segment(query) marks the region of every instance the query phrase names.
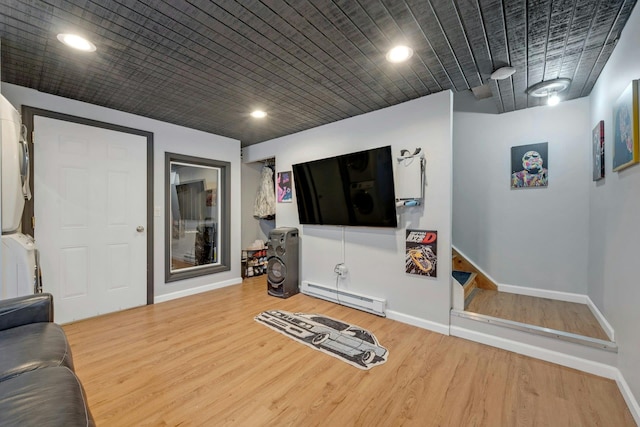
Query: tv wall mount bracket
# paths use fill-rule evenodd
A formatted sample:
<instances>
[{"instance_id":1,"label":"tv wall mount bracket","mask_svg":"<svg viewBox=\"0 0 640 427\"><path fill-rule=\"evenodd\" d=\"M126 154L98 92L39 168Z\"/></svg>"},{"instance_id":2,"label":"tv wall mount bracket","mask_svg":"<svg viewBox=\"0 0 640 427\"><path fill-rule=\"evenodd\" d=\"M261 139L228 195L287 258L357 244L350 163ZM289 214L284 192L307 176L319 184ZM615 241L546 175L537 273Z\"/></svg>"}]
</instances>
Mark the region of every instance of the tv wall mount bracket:
<instances>
[{"instance_id":1,"label":"tv wall mount bracket","mask_svg":"<svg viewBox=\"0 0 640 427\"><path fill-rule=\"evenodd\" d=\"M400 197L396 197L396 207L408 206L407 207L422 205L424 198L426 160L422 148L418 147L411 154L411 150L403 149L400 152L400 156L397 157L398 165L398 171L399 187L402 191L398 191Z\"/></svg>"}]
</instances>

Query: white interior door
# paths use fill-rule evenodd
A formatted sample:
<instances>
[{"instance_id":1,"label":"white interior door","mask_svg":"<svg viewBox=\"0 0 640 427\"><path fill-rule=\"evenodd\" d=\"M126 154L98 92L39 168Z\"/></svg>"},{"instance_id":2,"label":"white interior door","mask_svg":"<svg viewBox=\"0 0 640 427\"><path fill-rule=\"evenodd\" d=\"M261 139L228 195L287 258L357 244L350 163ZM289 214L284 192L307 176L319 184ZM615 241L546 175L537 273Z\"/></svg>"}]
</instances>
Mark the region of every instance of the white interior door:
<instances>
[{"instance_id":1,"label":"white interior door","mask_svg":"<svg viewBox=\"0 0 640 427\"><path fill-rule=\"evenodd\" d=\"M53 293L55 322L64 323L146 304L146 267L147 263L146 242L146 186L146 138L142 136L94 127L61 120L34 116L34 201L35 221L34 236L41 255L43 291Z\"/></svg>"}]
</instances>

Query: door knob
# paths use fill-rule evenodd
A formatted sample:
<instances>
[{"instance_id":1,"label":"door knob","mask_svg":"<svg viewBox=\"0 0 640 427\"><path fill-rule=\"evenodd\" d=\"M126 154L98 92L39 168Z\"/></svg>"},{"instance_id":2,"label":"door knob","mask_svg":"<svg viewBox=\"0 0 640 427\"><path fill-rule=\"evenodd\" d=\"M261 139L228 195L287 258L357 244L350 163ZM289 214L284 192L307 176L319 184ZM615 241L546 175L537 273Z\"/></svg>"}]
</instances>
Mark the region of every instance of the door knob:
<instances>
[{"instance_id":1,"label":"door knob","mask_svg":"<svg viewBox=\"0 0 640 427\"><path fill-rule=\"evenodd\" d=\"M137 232L142 233L144 230L145 229L144 226L138 226L136 229Z\"/></svg>"}]
</instances>

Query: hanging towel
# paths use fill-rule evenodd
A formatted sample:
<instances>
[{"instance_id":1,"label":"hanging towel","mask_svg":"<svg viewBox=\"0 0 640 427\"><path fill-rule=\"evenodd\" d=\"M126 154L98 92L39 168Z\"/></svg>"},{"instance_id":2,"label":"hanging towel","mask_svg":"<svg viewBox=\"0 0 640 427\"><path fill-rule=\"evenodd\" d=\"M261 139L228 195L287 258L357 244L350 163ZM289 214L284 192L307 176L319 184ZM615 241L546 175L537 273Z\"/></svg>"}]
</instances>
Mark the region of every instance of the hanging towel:
<instances>
[{"instance_id":1,"label":"hanging towel","mask_svg":"<svg viewBox=\"0 0 640 427\"><path fill-rule=\"evenodd\" d=\"M253 216L260 219L272 219L275 215L276 202L274 181L273 176L273 171L269 166L264 166L262 169L261 177L254 205L254 211Z\"/></svg>"}]
</instances>

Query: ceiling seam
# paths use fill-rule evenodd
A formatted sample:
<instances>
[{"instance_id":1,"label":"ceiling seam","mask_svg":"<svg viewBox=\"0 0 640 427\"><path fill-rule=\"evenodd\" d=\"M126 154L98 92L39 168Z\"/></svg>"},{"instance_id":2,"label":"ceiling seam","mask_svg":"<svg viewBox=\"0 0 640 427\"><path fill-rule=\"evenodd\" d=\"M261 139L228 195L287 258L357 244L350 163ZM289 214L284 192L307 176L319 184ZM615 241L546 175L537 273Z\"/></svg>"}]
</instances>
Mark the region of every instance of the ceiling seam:
<instances>
[{"instance_id":1,"label":"ceiling seam","mask_svg":"<svg viewBox=\"0 0 640 427\"><path fill-rule=\"evenodd\" d=\"M224 69L219 71L226 76L233 81L227 82L231 85L240 88L241 91L247 92L247 95L252 96L252 94L236 84L232 83L235 81L236 77L230 74L224 70L228 70L233 71L223 64L218 63L217 61L212 61L217 63L217 64ZM208 68L210 64L197 59L192 56L187 57L192 58L201 64L204 68ZM210 48L201 44L202 43L196 43L200 46L210 52ZM185 65L189 65L185 62L181 61L174 57L171 58ZM154 52L161 53L157 49L150 48L149 50ZM255 79L250 78L249 79L259 84L263 84ZM174 33L181 35L173 30L163 26L165 28ZM139 35L139 36L144 37L148 40L153 43L153 40L147 37ZM202 75L203 81L207 81L209 79ZM139 15L139 13L130 9L125 6L124 7ZM130 19L121 15L122 18L130 21ZM164 16L168 16L159 11L158 10L157 12ZM104 7L101 4L93 3L100 7ZM177 45L187 47L181 44L176 42ZM158 36L164 36L160 33L156 33ZM221 46L224 50L229 50L223 46ZM244 104L236 103L240 107ZM141 51L139 52L144 55L146 53ZM234 71L235 74L240 74L236 71ZM348 112L344 111L344 114L348 114ZM313 119L313 116L309 116L309 118ZM220 99L228 99L224 97ZM115 23L114 24L119 26L119 24ZM285 88L284 85L280 87ZM309 102L313 102L311 99ZM247 109L246 105L244 108ZM214 42L212 43L219 44ZM318 98L314 96L314 98Z\"/></svg>"},{"instance_id":2,"label":"ceiling seam","mask_svg":"<svg viewBox=\"0 0 640 427\"><path fill-rule=\"evenodd\" d=\"M589 94L583 94L587 86L589 81L591 80L591 76L596 66L599 62L601 56L609 44L607 43L611 36L615 27L621 16L622 11L627 1L625 0L620 7L606 37L604 42L601 48L597 58L590 70L587 79L586 79L580 92L580 96L585 96ZM614 42L614 47L617 42L616 39ZM628 21L628 15L627 18Z\"/></svg>"},{"instance_id":3,"label":"ceiling seam","mask_svg":"<svg viewBox=\"0 0 640 427\"><path fill-rule=\"evenodd\" d=\"M472 59L475 66L475 73L481 85L485 83L484 82L482 76L479 69L480 69L470 44L467 33L467 29L462 20L457 1L454 0L452 3L456 13L456 17L460 26L463 30L463 34L466 46Z\"/></svg>"},{"instance_id":4,"label":"ceiling seam","mask_svg":"<svg viewBox=\"0 0 640 427\"><path fill-rule=\"evenodd\" d=\"M601 0L598 0L596 8L595 7L596 12L592 16L590 21L589 29L586 35L583 39L582 46L578 60L571 79L572 83L575 81L576 74L579 68L583 58L585 48L587 41L591 35L593 29L593 25L596 20L594 19L597 15L599 10L600 10Z\"/></svg>"},{"instance_id":5,"label":"ceiling seam","mask_svg":"<svg viewBox=\"0 0 640 427\"><path fill-rule=\"evenodd\" d=\"M249 42L250 43L256 45L260 50L264 50L264 48L242 34L237 32L236 30L230 27L225 23L220 21L215 17L208 12L202 9L190 2L191 5L205 14L218 22L222 25ZM316 80L314 78L298 68L294 65L290 63L287 63L291 66L312 80ZM227 40L228 40L245 51L247 49L225 36L222 36ZM258 64L255 64L270 74L277 75L277 74L271 72L267 69L263 67ZM314 95L312 95L316 100L320 100L323 105L325 101L319 98ZM210 39L207 39L218 45L224 49L227 49L218 43ZM265 35L256 30L255 31L266 39L269 39ZM254 15L258 19L265 23L266 25L270 25L265 22L259 16ZM329 88L325 86L322 86L324 90L333 91ZM277 67L288 74L291 74L281 67ZM234 16L234 19L238 19L234 15L227 11L226 11L230 16ZM301 86L296 86L304 92L305 88ZM348 101L353 107L359 108L354 104ZM171 7L181 12L180 10L171 5ZM315 69L313 70L320 74L322 74ZM333 82L338 87L340 86L335 82ZM347 114L348 114L348 111L342 111ZM282 88L286 88L286 86L281 86ZM308 85L309 83L301 82ZM203 24L210 28L210 26ZM210 29L214 32L216 30ZM314 55L308 54L312 57ZM220 34L218 31L216 34ZM278 46L283 50L282 47ZM206 48L206 46L202 46ZM299 78L296 79L300 80Z\"/></svg>"},{"instance_id":6,"label":"ceiling seam","mask_svg":"<svg viewBox=\"0 0 640 427\"><path fill-rule=\"evenodd\" d=\"M450 84L451 88L456 88L451 77L434 48L421 25L418 25L418 27L422 36L433 53L434 57L437 61L441 68L442 68L443 72ZM416 16L414 12L411 7L412 6L407 5L407 8L416 21L417 22ZM442 91L444 88L436 78L435 80ZM425 67L427 67L425 63Z\"/></svg>"},{"instance_id":7,"label":"ceiling seam","mask_svg":"<svg viewBox=\"0 0 640 427\"><path fill-rule=\"evenodd\" d=\"M578 0L574 0L574 5L571 17L569 21L568 28L564 38L563 48L562 53L562 57L558 69L558 73L556 78L559 78L563 67L566 54L566 52L569 36L574 23L576 11L577 2Z\"/></svg>"},{"instance_id":8,"label":"ceiling seam","mask_svg":"<svg viewBox=\"0 0 640 427\"><path fill-rule=\"evenodd\" d=\"M362 55L362 59L378 69L381 75L383 75L389 83L394 85L404 96L408 96L403 90L394 83L390 76L385 73L383 69L379 68L362 50L359 46L347 37L343 37L349 44ZM325 18L330 25L338 31L342 32L331 19L330 19L312 3L310 5L321 15ZM383 90L384 90L396 99L397 103L403 100L397 97L393 92L381 85ZM368 74L373 80L377 82L377 79L364 67L360 66L364 72ZM337 4L336 8L347 20L348 18ZM335 46L338 48L346 55L348 56L348 54L338 46ZM368 38L362 34L363 37L369 42ZM353 25L356 30L358 28L354 25ZM290 4L289 0L285 1ZM371 45L374 49L375 46Z\"/></svg>"},{"instance_id":9,"label":"ceiling seam","mask_svg":"<svg viewBox=\"0 0 640 427\"><path fill-rule=\"evenodd\" d=\"M380 91L383 91L393 97L397 102L401 101L398 97L379 83L377 79L364 67L349 54L338 44L334 42L326 35L324 31L317 26L310 20L299 12L289 1L284 1L299 17L307 22L309 26L313 27L316 32L338 51L344 55L361 73L368 76L375 85L377 89L372 91L377 94L379 98L386 102ZM327 23L335 29L338 33L342 34L331 20L318 11L314 5L310 4L319 14L324 17ZM353 76L363 81L358 73L354 73L348 66L341 64L343 69ZM378 69L376 64L363 54L362 57L373 67ZM352 42L345 37L342 38L347 42L351 44L358 52L363 53ZM307 37L310 42L314 44L320 49L324 50L316 43ZM334 58L334 54L324 51L330 58ZM405 96L409 96L400 88L397 89ZM274 10L274 13L278 14L278 12ZM389 80L390 84L394 82Z\"/></svg>"},{"instance_id":10,"label":"ceiling seam","mask_svg":"<svg viewBox=\"0 0 640 427\"><path fill-rule=\"evenodd\" d=\"M405 3L407 11L415 22L418 29L423 38L427 43L429 48L433 54L434 59L435 58L445 74L447 74L445 68L441 62L438 56L423 30L422 26L418 20L414 12L409 4ZM430 78L435 84L440 91L444 90L443 86L440 83L434 74L430 67L419 54L420 61L424 67ZM452 87L454 86L450 79L447 75ZM434 93L429 89L428 89L430 93Z\"/></svg>"},{"instance_id":11,"label":"ceiling seam","mask_svg":"<svg viewBox=\"0 0 640 427\"><path fill-rule=\"evenodd\" d=\"M457 68L466 86L465 90L470 88L469 83L463 71L456 54L452 47L448 37L445 32L437 13L434 8L431 0L426 0L438 25L438 27L442 33L444 37L443 37L450 52L455 62ZM454 84L454 88L458 89Z\"/></svg>"},{"instance_id":12,"label":"ceiling seam","mask_svg":"<svg viewBox=\"0 0 640 427\"><path fill-rule=\"evenodd\" d=\"M301 50L305 51L309 56L314 57L313 53L308 51L305 47L295 42L272 25L257 15L251 10L241 5L246 10L260 20L267 26L271 28L285 38L291 41L294 45L298 46ZM323 67L332 72L337 74L339 81L333 81L332 83L339 87L341 83L349 87L353 90L357 91L358 89L347 80L343 78L329 67L322 63L322 61L318 61ZM303 34L301 35L313 45L323 52L329 57L332 57L319 46ZM358 108L362 114L368 111L366 105L359 106L355 104L352 104L354 108ZM350 92L347 92L359 102L358 95ZM270 7L263 3L263 5L273 13L277 15ZM295 27L292 27L294 31L298 32L300 34ZM364 96L372 100L368 95L364 94ZM348 72L344 66L340 67L344 69ZM346 92L348 90L343 88Z\"/></svg>"}]
</instances>

